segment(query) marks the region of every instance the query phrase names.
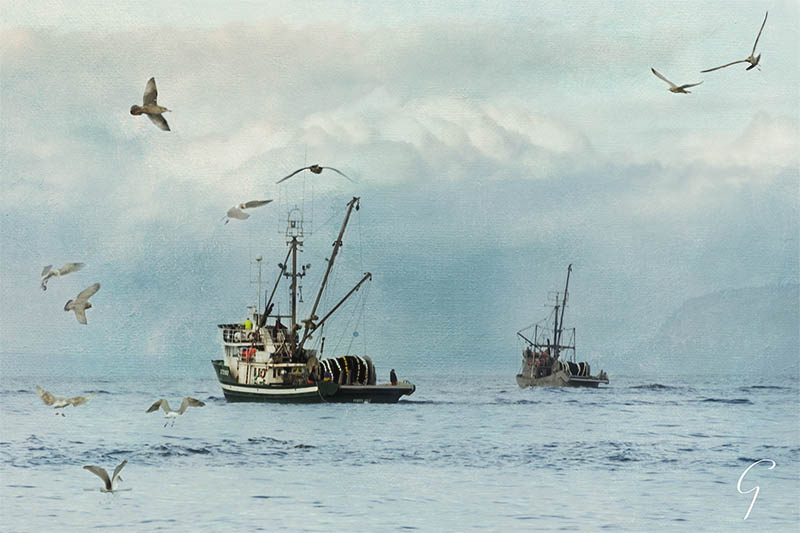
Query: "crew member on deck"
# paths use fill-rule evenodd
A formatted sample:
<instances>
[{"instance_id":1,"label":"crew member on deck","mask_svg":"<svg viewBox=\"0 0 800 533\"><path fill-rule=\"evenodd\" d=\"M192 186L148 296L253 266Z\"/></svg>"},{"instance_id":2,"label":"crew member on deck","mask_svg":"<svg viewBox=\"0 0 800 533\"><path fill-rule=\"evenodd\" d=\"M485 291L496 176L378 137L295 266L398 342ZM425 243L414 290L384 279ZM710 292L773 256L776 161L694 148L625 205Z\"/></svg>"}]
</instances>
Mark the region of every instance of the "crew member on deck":
<instances>
[{"instance_id":1,"label":"crew member on deck","mask_svg":"<svg viewBox=\"0 0 800 533\"><path fill-rule=\"evenodd\" d=\"M248 317L244 322L243 325L246 331L247 330L252 330L253 326L253 324L252 320Z\"/></svg>"},{"instance_id":2,"label":"crew member on deck","mask_svg":"<svg viewBox=\"0 0 800 533\"><path fill-rule=\"evenodd\" d=\"M284 332L287 328L280 322L280 317L276 317L276 322L274 327L275 329L275 336L278 343L283 343L285 340L285 334Z\"/></svg>"},{"instance_id":3,"label":"crew member on deck","mask_svg":"<svg viewBox=\"0 0 800 533\"><path fill-rule=\"evenodd\" d=\"M397 376L394 369L391 369L390 374L390 380L392 385L397 385Z\"/></svg>"}]
</instances>

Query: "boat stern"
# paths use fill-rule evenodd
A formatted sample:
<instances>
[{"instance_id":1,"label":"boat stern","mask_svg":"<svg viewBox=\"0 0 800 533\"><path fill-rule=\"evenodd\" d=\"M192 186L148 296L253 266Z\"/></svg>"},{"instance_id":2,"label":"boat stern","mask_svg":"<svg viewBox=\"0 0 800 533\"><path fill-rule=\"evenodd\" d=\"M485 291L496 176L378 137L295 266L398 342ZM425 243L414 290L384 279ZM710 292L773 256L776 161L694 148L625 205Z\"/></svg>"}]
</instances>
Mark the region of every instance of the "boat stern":
<instances>
[{"instance_id":1,"label":"boat stern","mask_svg":"<svg viewBox=\"0 0 800 533\"><path fill-rule=\"evenodd\" d=\"M341 385L331 381L323 381L318 384L320 393L324 401L333 402L374 403L397 403L402 396L414 394L416 388L413 383L403 381L399 382L395 385L390 384L370 385Z\"/></svg>"}]
</instances>

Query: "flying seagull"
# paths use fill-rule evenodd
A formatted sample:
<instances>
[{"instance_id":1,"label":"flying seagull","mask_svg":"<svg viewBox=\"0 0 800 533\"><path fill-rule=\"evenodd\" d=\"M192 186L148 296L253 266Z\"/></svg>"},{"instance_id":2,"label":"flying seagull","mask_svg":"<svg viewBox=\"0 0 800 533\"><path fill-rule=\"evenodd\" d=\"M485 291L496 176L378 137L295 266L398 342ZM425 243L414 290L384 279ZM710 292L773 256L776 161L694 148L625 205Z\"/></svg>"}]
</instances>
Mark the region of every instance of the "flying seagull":
<instances>
[{"instance_id":1,"label":"flying seagull","mask_svg":"<svg viewBox=\"0 0 800 533\"><path fill-rule=\"evenodd\" d=\"M226 224L232 219L244 220L251 216L242 210L263 206L273 201L272 199L269 200L257 200L245 202L232 207L228 210L226 216L223 218Z\"/></svg>"},{"instance_id":2,"label":"flying seagull","mask_svg":"<svg viewBox=\"0 0 800 533\"><path fill-rule=\"evenodd\" d=\"M761 54L754 56L757 44L766 22L768 14L768 11L767 11L763 22L753 46L751 53L746 59L735 61L724 65L701 71L703 73L709 72L727 67L738 63L742 63L746 62L751 64L745 70L750 70L756 67L759 62Z\"/></svg>"},{"instance_id":3,"label":"flying seagull","mask_svg":"<svg viewBox=\"0 0 800 533\"><path fill-rule=\"evenodd\" d=\"M127 459L121 462L114 470L110 480L107 471L101 467L90 465L84 466L83 468L93 473L102 479L104 483L104 487L99 490L102 492L113 492L117 490L118 481L123 481L119 474L122 469L127 463Z\"/></svg>"},{"instance_id":4,"label":"flying seagull","mask_svg":"<svg viewBox=\"0 0 800 533\"><path fill-rule=\"evenodd\" d=\"M45 266L41 275L41 287L43 291L47 291L47 283L50 278L56 276L62 276L81 269L86 265L83 263L66 263L57 269L52 269L52 265Z\"/></svg>"},{"instance_id":5,"label":"flying seagull","mask_svg":"<svg viewBox=\"0 0 800 533\"><path fill-rule=\"evenodd\" d=\"M86 325L87 321L85 313L86 309L92 308L92 304L87 300L98 291L100 287L100 283L95 283L79 293L74 300L67 301L64 308L65 311L74 311L77 321L82 324Z\"/></svg>"},{"instance_id":6,"label":"flying seagull","mask_svg":"<svg viewBox=\"0 0 800 533\"><path fill-rule=\"evenodd\" d=\"M675 93L683 93L685 94L692 92L685 89L692 87L699 85L703 83L702 81L698 83L692 84L686 84L679 86L676 85L670 81L657 71L651 67L651 71L658 77L670 85L669 91Z\"/></svg>"},{"instance_id":7,"label":"flying seagull","mask_svg":"<svg viewBox=\"0 0 800 533\"><path fill-rule=\"evenodd\" d=\"M180 407L177 411L171 409L167 400L162 398L151 405L146 412L149 413L158 410L160 407L165 412L165 416L168 420L164 426L165 428L170 419L172 419L173 424L178 415L182 415L188 407L201 407L205 405L204 402L191 397L184 397Z\"/></svg>"},{"instance_id":8,"label":"flying seagull","mask_svg":"<svg viewBox=\"0 0 800 533\"><path fill-rule=\"evenodd\" d=\"M146 86L143 98L143 106L133 105L130 110L131 115L137 115L146 114L149 119L158 127L162 130L170 132L170 128L165 118L161 115L165 112L169 112L170 110L157 104L157 90L154 78L150 78Z\"/></svg>"},{"instance_id":9,"label":"flying seagull","mask_svg":"<svg viewBox=\"0 0 800 533\"><path fill-rule=\"evenodd\" d=\"M313 173L317 174L321 174L323 169L328 169L333 171L339 174L347 179L353 183L353 180L340 171L332 167L316 165L318 164L313 165L301 168L295 171L276 182L277 185L304 170L309 170Z\"/></svg>"},{"instance_id":10,"label":"flying seagull","mask_svg":"<svg viewBox=\"0 0 800 533\"><path fill-rule=\"evenodd\" d=\"M40 398L46 405L51 406L55 409L63 408L69 405L78 406L86 403L97 394L93 393L87 396L79 396L68 398L57 397L37 385L35 388ZM62 411L62 416L64 416Z\"/></svg>"}]
</instances>

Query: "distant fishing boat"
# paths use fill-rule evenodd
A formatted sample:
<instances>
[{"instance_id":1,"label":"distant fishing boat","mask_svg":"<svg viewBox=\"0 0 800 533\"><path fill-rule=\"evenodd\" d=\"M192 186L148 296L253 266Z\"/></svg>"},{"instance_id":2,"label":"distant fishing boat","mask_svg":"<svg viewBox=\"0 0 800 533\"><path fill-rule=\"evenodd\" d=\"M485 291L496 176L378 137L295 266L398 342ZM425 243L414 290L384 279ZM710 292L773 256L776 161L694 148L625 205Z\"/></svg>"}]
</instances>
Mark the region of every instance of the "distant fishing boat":
<instances>
[{"instance_id":1,"label":"distant fishing boat","mask_svg":"<svg viewBox=\"0 0 800 533\"><path fill-rule=\"evenodd\" d=\"M602 369L597 376L591 376L589 363L575 361L575 328L564 330L563 325L564 313L568 297L568 285L573 265L569 264L563 299L559 300L559 294L555 293L555 304L549 317L536 324L520 330L517 334L527 344L522 355L522 369L515 379L521 388L532 386L560 386L597 388L599 384L609 384L608 376ZM533 327L532 340L525 335Z\"/></svg>"},{"instance_id":2,"label":"distant fishing boat","mask_svg":"<svg viewBox=\"0 0 800 533\"><path fill-rule=\"evenodd\" d=\"M306 344L336 310L366 282L373 278L369 272L335 305L320 319L316 313L338 253L352 211L360 209L360 198L355 197L347 203L347 211L327 265L326 271L312 308L305 320L298 320L298 280L305 276L309 264L298 266L298 254L304 242L302 216L297 209L290 211L287 222L286 239L289 249L285 260L279 264L280 272L262 313L258 308L243 324L231 323L220 324L225 358L211 361L226 399L231 402L339 402L396 403L402 396L412 394L415 390L414 384L403 381L378 385L375 366L369 356L344 355L328 359L321 359L324 348L324 337L319 350L305 348ZM284 277L290 279L291 315L272 314L274 296L280 281Z\"/></svg>"}]
</instances>

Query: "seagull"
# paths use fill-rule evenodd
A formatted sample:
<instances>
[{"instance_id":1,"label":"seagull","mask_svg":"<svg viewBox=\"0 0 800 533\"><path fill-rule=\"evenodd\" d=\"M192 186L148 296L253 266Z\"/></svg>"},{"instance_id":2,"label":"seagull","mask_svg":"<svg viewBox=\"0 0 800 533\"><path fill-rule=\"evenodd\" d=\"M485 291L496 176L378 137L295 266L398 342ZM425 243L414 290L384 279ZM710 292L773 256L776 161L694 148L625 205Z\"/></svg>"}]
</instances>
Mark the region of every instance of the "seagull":
<instances>
[{"instance_id":1,"label":"seagull","mask_svg":"<svg viewBox=\"0 0 800 533\"><path fill-rule=\"evenodd\" d=\"M750 70L756 67L759 62L761 54L754 56L757 44L766 22L768 14L768 11L767 11L763 22L753 46L751 53L746 59L735 61L724 65L701 71L703 73L709 72L727 67L738 63L742 63L746 62L751 64L745 70Z\"/></svg>"},{"instance_id":2,"label":"seagull","mask_svg":"<svg viewBox=\"0 0 800 533\"><path fill-rule=\"evenodd\" d=\"M309 170L313 173L317 174L321 174L323 169L328 169L333 171L339 174L347 179L353 183L353 180L340 171L332 167L316 165L318 164L313 165L301 168L295 171L276 182L277 185L290 178L296 174L304 170Z\"/></svg>"},{"instance_id":3,"label":"seagull","mask_svg":"<svg viewBox=\"0 0 800 533\"><path fill-rule=\"evenodd\" d=\"M232 219L244 220L251 216L242 210L263 206L273 201L272 198L268 200L257 200L245 202L232 207L228 210L226 216L223 218L226 224Z\"/></svg>"},{"instance_id":4,"label":"seagull","mask_svg":"<svg viewBox=\"0 0 800 533\"><path fill-rule=\"evenodd\" d=\"M127 464L127 459L121 462L114 470L112 477L110 480L107 471L101 467L90 465L84 466L83 468L93 473L99 477L104 481L104 487L99 490L102 492L113 492L117 490L118 481L123 481L119 474L122 469Z\"/></svg>"},{"instance_id":5,"label":"seagull","mask_svg":"<svg viewBox=\"0 0 800 533\"><path fill-rule=\"evenodd\" d=\"M144 94L142 106L134 105L131 107L130 112L133 115L137 115L146 114L149 119L158 127L162 130L170 132L170 128L165 118L161 115L165 112L169 112L170 110L157 104L157 90L154 78L150 78L147 83Z\"/></svg>"},{"instance_id":6,"label":"seagull","mask_svg":"<svg viewBox=\"0 0 800 533\"><path fill-rule=\"evenodd\" d=\"M47 291L47 283L50 278L56 276L62 276L81 269L86 265L83 263L66 263L58 269L52 269L52 265L45 266L41 275L41 287L43 291Z\"/></svg>"},{"instance_id":7,"label":"seagull","mask_svg":"<svg viewBox=\"0 0 800 533\"><path fill-rule=\"evenodd\" d=\"M87 321L85 313L86 309L92 308L92 304L88 302L88 298L95 294L100 289L100 283L95 283L79 293L74 300L70 300L65 304L64 311L74 311L77 321L82 324L86 325Z\"/></svg>"},{"instance_id":8,"label":"seagull","mask_svg":"<svg viewBox=\"0 0 800 533\"><path fill-rule=\"evenodd\" d=\"M63 408L69 405L78 406L86 403L97 394L93 393L87 396L79 396L68 398L57 397L42 388L36 384L35 388L41 400L48 406L52 406L56 409ZM62 416L65 416L62 411Z\"/></svg>"},{"instance_id":9,"label":"seagull","mask_svg":"<svg viewBox=\"0 0 800 533\"><path fill-rule=\"evenodd\" d=\"M201 407L205 405L204 402L191 397L184 397L180 407L177 411L171 409L166 399L161 399L152 404L146 411L148 413L155 411L161 408L165 411L165 416L168 420L164 426L165 428L170 419L172 419L173 424L178 415L182 415L189 406L197 407Z\"/></svg>"},{"instance_id":10,"label":"seagull","mask_svg":"<svg viewBox=\"0 0 800 533\"><path fill-rule=\"evenodd\" d=\"M653 68L651 66L651 71L659 78L666 82L670 85L669 91L675 93L683 93L685 94L692 92L685 89L692 87L699 85L703 83L702 81L698 83L692 84L686 84L679 86L677 86L666 78L661 74Z\"/></svg>"}]
</instances>

